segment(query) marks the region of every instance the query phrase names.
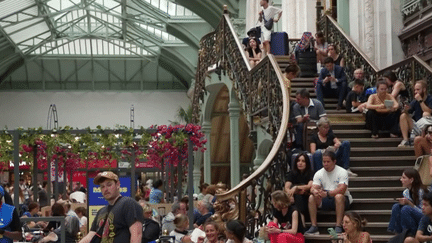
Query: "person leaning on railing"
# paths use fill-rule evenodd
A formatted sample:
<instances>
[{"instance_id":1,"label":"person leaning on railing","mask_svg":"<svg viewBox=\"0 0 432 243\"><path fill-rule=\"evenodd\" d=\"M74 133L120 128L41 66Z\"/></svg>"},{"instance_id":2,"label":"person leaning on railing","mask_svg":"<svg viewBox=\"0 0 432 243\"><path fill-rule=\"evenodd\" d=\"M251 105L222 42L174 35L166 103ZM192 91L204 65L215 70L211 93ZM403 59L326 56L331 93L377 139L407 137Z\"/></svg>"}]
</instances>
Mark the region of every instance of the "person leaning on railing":
<instances>
[{"instance_id":1,"label":"person leaning on railing","mask_svg":"<svg viewBox=\"0 0 432 243\"><path fill-rule=\"evenodd\" d=\"M400 117L399 105L393 96L387 92L388 86L386 82L381 78L377 83L377 93L370 95L366 107L368 110L366 114L366 127L372 131L371 138L378 138L378 131L381 129L390 130L390 137L398 137L399 115Z\"/></svg>"}]
</instances>

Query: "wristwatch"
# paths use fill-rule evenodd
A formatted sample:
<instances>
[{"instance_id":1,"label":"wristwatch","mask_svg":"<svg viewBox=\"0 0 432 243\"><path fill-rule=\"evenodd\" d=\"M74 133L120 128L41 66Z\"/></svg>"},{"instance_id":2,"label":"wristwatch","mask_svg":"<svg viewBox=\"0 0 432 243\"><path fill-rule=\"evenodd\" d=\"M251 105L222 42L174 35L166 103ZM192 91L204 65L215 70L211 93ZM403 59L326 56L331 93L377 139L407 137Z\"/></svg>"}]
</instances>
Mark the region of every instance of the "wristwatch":
<instances>
[{"instance_id":1,"label":"wristwatch","mask_svg":"<svg viewBox=\"0 0 432 243\"><path fill-rule=\"evenodd\" d=\"M327 197L330 197L329 191L327 191Z\"/></svg>"},{"instance_id":2,"label":"wristwatch","mask_svg":"<svg viewBox=\"0 0 432 243\"><path fill-rule=\"evenodd\" d=\"M4 229L0 229L0 234L3 235L5 231Z\"/></svg>"},{"instance_id":3,"label":"wristwatch","mask_svg":"<svg viewBox=\"0 0 432 243\"><path fill-rule=\"evenodd\" d=\"M423 100L421 100L417 102L422 103L423 103Z\"/></svg>"}]
</instances>

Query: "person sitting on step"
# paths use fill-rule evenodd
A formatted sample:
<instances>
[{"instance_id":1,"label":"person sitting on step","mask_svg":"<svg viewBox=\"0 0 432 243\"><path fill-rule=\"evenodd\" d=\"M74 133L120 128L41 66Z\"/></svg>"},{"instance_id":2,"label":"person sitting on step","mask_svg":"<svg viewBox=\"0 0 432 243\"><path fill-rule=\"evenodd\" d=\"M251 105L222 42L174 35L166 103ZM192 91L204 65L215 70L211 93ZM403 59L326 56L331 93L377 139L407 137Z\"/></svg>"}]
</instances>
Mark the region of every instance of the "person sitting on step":
<instances>
[{"instance_id":1,"label":"person sitting on step","mask_svg":"<svg viewBox=\"0 0 432 243\"><path fill-rule=\"evenodd\" d=\"M321 63L322 64L324 63L324 59L328 56L328 44L325 39L324 35L322 32L318 32L315 34L315 38L316 40L314 45L314 49L316 52L317 59L317 63Z\"/></svg>"},{"instance_id":2,"label":"person sitting on step","mask_svg":"<svg viewBox=\"0 0 432 243\"><path fill-rule=\"evenodd\" d=\"M357 175L350 170L350 142L346 140L342 142L336 137L331 129L330 120L326 117L321 117L317 123L317 130L312 136L310 144L310 152L314 155L312 155L314 166L314 170L317 171L322 168L322 155L325 150L332 147L335 153L337 161L337 165L342 167L348 171L349 176L356 177Z\"/></svg>"},{"instance_id":3,"label":"person sitting on step","mask_svg":"<svg viewBox=\"0 0 432 243\"><path fill-rule=\"evenodd\" d=\"M424 80L420 80L415 83L414 88L414 99L409 105L405 105L403 112L400 117L400 129L402 134L403 140L398 147L409 146L409 134L411 130L415 127L419 127L420 124L416 124L422 117L426 117L432 115L432 96L427 93L427 84Z\"/></svg>"},{"instance_id":4,"label":"person sitting on step","mask_svg":"<svg viewBox=\"0 0 432 243\"><path fill-rule=\"evenodd\" d=\"M404 243L413 243L428 242L432 241L432 192L429 192L423 196L423 200L422 213L424 214L419 223L419 225L416 232L415 237L410 236L405 239Z\"/></svg>"},{"instance_id":5,"label":"person sitting on step","mask_svg":"<svg viewBox=\"0 0 432 243\"><path fill-rule=\"evenodd\" d=\"M368 110L366 114L366 127L372 131L371 138L378 138L378 131L381 129L390 130L390 137L398 137L399 116L400 116L399 108L399 104L392 95L387 92L388 86L386 82L381 78L377 83L377 93L370 95L366 107Z\"/></svg>"},{"instance_id":6,"label":"person sitting on step","mask_svg":"<svg viewBox=\"0 0 432 243\"><path fill-rule=\"evenodd\" d=\"M256 39L255 38L251 38L250 40L249 38L249 45L245 50L246 54L250 64L251 68L255 67L261 60L262 55L261 50Z\"/></svg>"},{"instance_id":7,"label":"person sitting on step","mask_svg":"<svg viewBox=\"0 0 432 243\"><path fill-rule=\"evenodd\" d=\"M293 198L295 205L299 211L301 218L303 226L305 226L305 217L309 217L308 207L307 205L311 186L312 186L314 172L312 166L309 156L306 152L302 152L297 155L292 165L292 170L289 171L287 175L284 189L290 199Z\"/></svg>"},{"instance_id":8,"label":"person sitting on step","mask_svg":"<svg viewBox=\"0 0 432 243\"><path fill-rule=\"evenodd\" d=\"M337 46L334 44L329 44L328 47L328 56L333 58L334 62L334 64L340 66L340 67L344 67L345 66L345 62L343 57L339 52Z\"/></svg>"},{"instance_id":9,"label":"person sitting on step","mask_svg":"<svg viewBox=\"0 0 432 243\"><path fill-rule=\"evenodd\" d=\"M296 125L295 144L296 148L303 148L303 132L305 125L310 121L317 121L322 117L327 116L326 112L322 104L319 100L315 99L311 99L308 91L304 88L296 91L296 99L297 103L294 106L292 111L297 123Z\"/></svg>"},{"instance_id":10,"label":"person sitting on step","mask_svg":"<svg viewBox=\"0 0 432 243\"><path fill-rule=\"evenodd\" d=\"M355 113L359 112L362 113L366 107L366 102L367 100L364 94L364 81L361 79L354 79L354 84L351 91L348 94L346 98L346 109L347 113Z\"/></svg>"},{"instance_id":11,"label":"person sitting on step","mask_svg":"<svg viewBox=\"0 0 432 243\"><path fill-rule=\"evenodd\" d=\"M393 97L399 101L400 100L404 101L409 99L409 93L403 82L399 80L398 79L395 73L391 71L388 71L384 72L383 77L387 84L389 89L389 91Z\"/></svg>"},{"instance_id":12,"label":"person sitting on step","mask_svg":"<svg viewBox=\"0 0 432 243\"><path fill-rule=\"evenodd\" d=\"M415 137L414 142L414 147L415 157L417 158L424 155L429 155L431 154L432 146L432 125L428 123L424 128L421 136L419 136Z\"/></svg>"},{"instance_id":13,"label":"person sitting on step","mask_svg":"<svg viewBox=\"0 0 432 243\"><path fill-rule=\"evenodd\" d=\"M348 180L349 182L348 172L344 169L336 164L336 157L334 152L326 150L323 155L323 168L316 172L313 179L313 184L311 189L311 193L308 204L311 222L311 227L305 233L305 235L310 234L319 234L319 230L317 226L317 210L320 209L328 211L332 210L336 210L336 225L335 229L336 233L342 233L342 220L345 210L347 210L352 202L352 197L348 190Z\"/></svg>"},{"instance_id":14,"label":"person sitting on step","mask_svg":"<svg viewBox=\"0 0 432 243\"><path fill-rule=\"evenodd\" d=\"M344 100L346 96L347 86L347 82L346 75L342 67L335 65L333 58L329 57L324 59L324 68L322 68L317 82L316 89L317 98L321 103L325 105L324 102L324 97L329 98L338 98L337 110L340 110L343 104L343 100Z\"/></svg>"},{"instance_id":15,"label":"person sitting on step","mask_svg":"<svg viewBox=\"0 0 432 243\"><path fill-rule=\"evenodd\" d=\"M402 194L403 198L398 198L395 200L399 201L393 205L392 210L390 221L388 227L389 232L397 233L401 233L404 229L408 229L409 233L414 234L417 232L418 224L422 217L422 206L423 204L422 199L424 194L428 192L427 188L422 182L419 172L412 168L404 170L400 180L402 185L405 189Z\"/></svg>"},{"instance_id":16,"label":"person sitting on step","mask_svg":"<svg viewBox=\"0 0 432 243\"><path fill-rule=\"evenodd\" d=\"M271 243L282 243L287 242L304 243L305 239L303 235L304 229L301 219L300 213L296 207L292 205L289 196L285 192L281 190L276 190L271 195L271 200L273 207L273 221L269 222L265 229L268 234Z\"/></svg>"}]
</instances>

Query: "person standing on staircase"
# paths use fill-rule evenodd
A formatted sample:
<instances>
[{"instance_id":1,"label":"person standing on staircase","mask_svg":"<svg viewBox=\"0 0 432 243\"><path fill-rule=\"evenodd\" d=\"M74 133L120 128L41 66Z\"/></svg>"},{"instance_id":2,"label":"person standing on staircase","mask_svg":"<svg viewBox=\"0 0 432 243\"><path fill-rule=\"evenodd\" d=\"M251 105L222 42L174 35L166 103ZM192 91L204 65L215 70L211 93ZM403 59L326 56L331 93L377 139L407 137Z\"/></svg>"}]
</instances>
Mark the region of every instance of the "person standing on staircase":
<instances>
[{"instance_id":1,"label":"person standing on staircase","mask_svg":"<svg viewBox=\"0 0 432 243\"><path fill-rule=\"evenodd\" d=\"M324 106L324 97L329 98L338 98L337 110L342 109L343 101L346 97L347 89L347 80L346 75L342 67L334 64L334 58L328 57L324 59L324 68L321 70L316 87L317 98Z\"/></svg>"},{"instance_id":2,"label":"person standing on staircase","mask_svg":"<svg viewBox=\"0 0 432 243\"><path fill-rule=\"evenodd\" d=\"M269 0L261 0L260 5L262 6L263 10L259 12L259 21L261 24L261 35L264 51L263 57L264 56L271 53L270 52L270 45L272 28L273 26L269 29L266 28L266 22L271 21L275 22L274 23L278 22L281 17L282 13L282 10L273 6L269 5ZM273 17L277 15L277 19Z\"/></svg>"},{"instance_id":3,"label":"person standing on staircase","mask_svg":"<svg viewBox=\"0 0 432 243\"><path fill-rule=\"evenodd\" d=\"M397 147L402 147L409 146L410 142L409 141L409 136L410 132L415 126L419 127L417 123L422 117L430 116L432 113L432 96L427 93L427 84L424 80L420 80L415 83L414 88L414 99L409 105L405 105L404 109L400 117L400 122L399 124L403 139Z\"/></svg>"},{"instance_id":4,"label":"person standing on staircase","mask_svg":"<svg viewBox=\"0 0 432 243\"><path fill-rule=\"evenodd\" d=\"M336 164L336 157L334 152L326 150L323 155L323 168L316 172L313 178L313 184L311 189L311 193L308 204L311 222L312 226L305 233L304 235L319 234L319 230L317 226L317 213L318 209L329 211L332 210L336 210L336 225L335 229L336 233L342 233L342 220L346 209L348 209L353 200L348 190L348 172L344 169Z\"/></svg>"}]
</instances>

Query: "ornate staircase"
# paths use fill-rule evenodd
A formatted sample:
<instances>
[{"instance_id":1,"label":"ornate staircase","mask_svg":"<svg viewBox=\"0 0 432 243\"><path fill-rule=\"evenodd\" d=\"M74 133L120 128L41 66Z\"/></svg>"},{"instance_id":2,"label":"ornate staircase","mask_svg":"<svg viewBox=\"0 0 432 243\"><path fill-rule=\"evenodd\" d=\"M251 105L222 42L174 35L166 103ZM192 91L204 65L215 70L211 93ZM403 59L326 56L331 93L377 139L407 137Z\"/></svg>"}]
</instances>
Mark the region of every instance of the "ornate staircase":
<instances>
[{"instance_id":1,"label":"ornate staircase","mask_svg":"<svg viewBox=\"0 0 432 243\"><path fill-rule=\"evenodd\" d=\"M200 119L200 105L204 101L206 80L213 72L219 76L227 76L233 82L233 86L244 112L248 117L251 134L260 129L265 131L272 137L273 146L264 161L254 173L227 192L218 195L217 212L221 220L227 220L234 215L247 223L249 237L257 237L257 228L266 224L271 216L271 210L269 194L276 189L281 189L285 181L285 173L288 169L286 162L290 155L286 134L288 125L289 103L289 95L294 96L297 89L306 88L314 95L313 79L301 78L292 81L292 94L287 94L281 71L285 68L287 57L276 57L269 55L251 70L226 11L217 29L202 38L193 102L193 110L195 122ZM346 114L344 110L336 111L336 99L325 100L327 113L331 121L334 132L341 140L349 140L351 144L351 169L360 176L350 179L349 189L354 199L351 210L356 210L370 222L365 230L371 233L374 241L387 241L391 236L386 230L390 216L391 207L396 197L400 197L402 190L399 179L404 169L414 165L414 154L412 148L396 148L401 139L388 138L372 139L369 131L364 129L364 117L360 114ZM389 69L395 70L407 85L410 80L426 77L428 81L432 81L432 69L416 57L404 61L382 70L378 70L353 42L339 30L330 17L325 17L321 22L322 28L333 34L329 41L348 46L343 52L347 63L347 72L352 72L357 67L361 66L368 72L366 77L372 84L380 73ZM318 218L321 235L307 237L307 242L328 241L327 227L334 227L335 212L320 212ZM250 197L245 196L247 186L255 187ZM331 39L339 37L339 42Z\"/></svg>"}]
</instances>

